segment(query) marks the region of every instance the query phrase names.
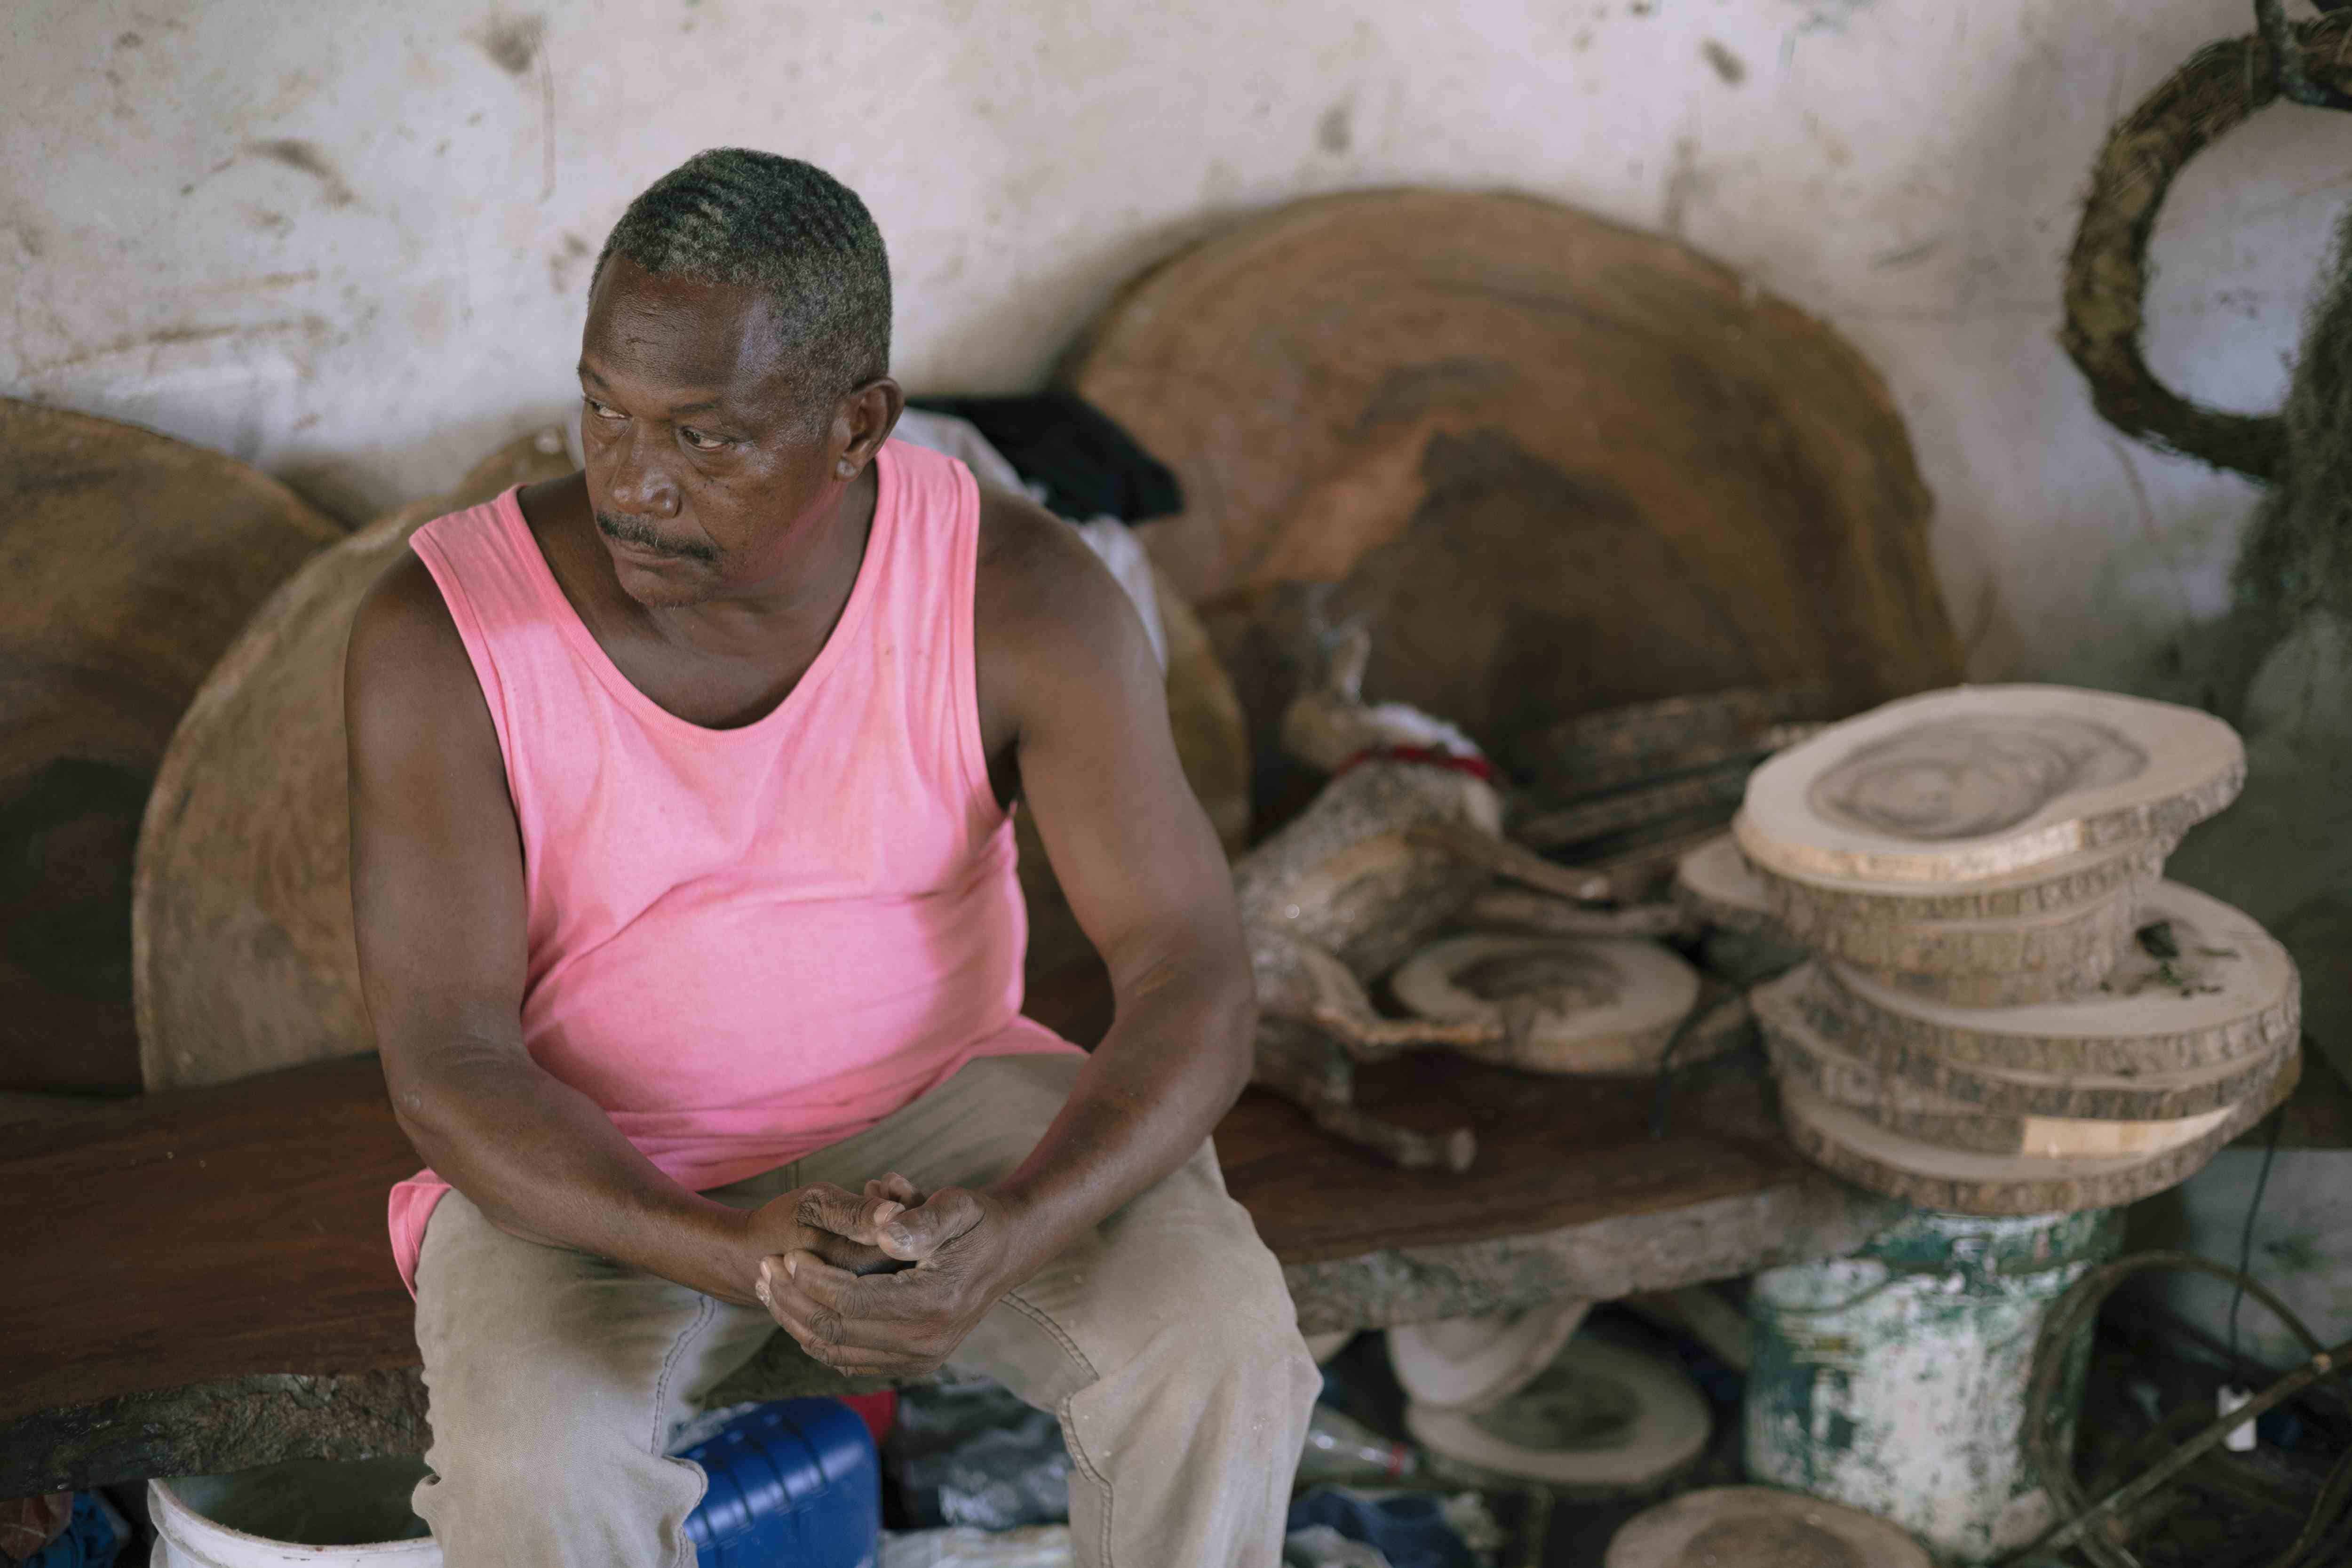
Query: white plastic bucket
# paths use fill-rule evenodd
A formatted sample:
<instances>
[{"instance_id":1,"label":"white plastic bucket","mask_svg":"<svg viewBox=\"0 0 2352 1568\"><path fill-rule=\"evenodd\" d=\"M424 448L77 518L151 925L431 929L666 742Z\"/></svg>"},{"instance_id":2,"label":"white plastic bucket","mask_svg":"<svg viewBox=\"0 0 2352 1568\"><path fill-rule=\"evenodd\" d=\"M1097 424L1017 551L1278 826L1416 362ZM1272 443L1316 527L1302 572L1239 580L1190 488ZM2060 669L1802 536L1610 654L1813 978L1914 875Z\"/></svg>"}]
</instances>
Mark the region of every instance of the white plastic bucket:
<instances>
[{"instance_id":1,"label":"white plastic bucket","mask_svg":"<svg viewBox=\"0 0 2352 1568\"><path fill-rule=\"evenodd\" d=\"M352 1462L299 1461L228 1474L150 1480L148 1500L158 1541L152 1568L441 1568L442 1552L408 1507L410 1492L425 1473L421 1458L395 1458Z\"/></svg>"}]
</instances>

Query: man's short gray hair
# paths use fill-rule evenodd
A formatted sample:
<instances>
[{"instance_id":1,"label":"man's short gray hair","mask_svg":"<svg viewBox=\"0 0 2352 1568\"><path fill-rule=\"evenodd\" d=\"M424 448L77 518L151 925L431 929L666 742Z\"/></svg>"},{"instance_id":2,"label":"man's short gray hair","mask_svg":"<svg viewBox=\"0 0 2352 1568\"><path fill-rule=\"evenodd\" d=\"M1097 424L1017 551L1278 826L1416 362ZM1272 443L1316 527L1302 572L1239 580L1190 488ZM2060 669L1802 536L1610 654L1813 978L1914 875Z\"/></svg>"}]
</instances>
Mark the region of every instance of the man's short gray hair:
<instances>
[{"instance_id":1,"label":"man's short gray hair","mask_svg":"<svg viewBox=\"0 0 2352 1568\"><path fill-rule=\"evenodd\" d=\"M708 283L760 287L773 299L784 344L805 365L808 395L826 402L887 372L892 306L887 258L881 234L859 196L822 170L803 161L748 149L719 148L699 153L646 189L626 209L599 254L590 289L613 256L623 256L649 273Z\"/></svg>"}]
</instances>

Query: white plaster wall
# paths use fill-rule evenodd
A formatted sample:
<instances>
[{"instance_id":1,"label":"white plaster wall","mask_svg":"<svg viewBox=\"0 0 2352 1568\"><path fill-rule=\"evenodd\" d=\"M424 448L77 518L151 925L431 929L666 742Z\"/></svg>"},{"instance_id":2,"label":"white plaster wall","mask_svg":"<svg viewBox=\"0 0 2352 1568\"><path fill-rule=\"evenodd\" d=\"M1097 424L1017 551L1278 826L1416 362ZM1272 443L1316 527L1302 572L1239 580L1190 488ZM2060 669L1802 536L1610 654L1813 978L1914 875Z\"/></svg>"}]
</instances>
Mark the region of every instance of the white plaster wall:
<instances>
[{"instance_id":1,"label":"white plaster wall","mask_svg":"<svg viewBox=\"0 0 2352 1568\"><path fill-rule=\"evenodd\" d=\"M629 195L698 147L742 142L817 160L866 196L895 254L901 378L918 391L1026 388L1123 279L1197 236L1304 194L1396 183L1517 187L1683 236L1843 328L1888 376L1937 500L1937 559L1977 678L2047 677L2198 700L2200 627L2218 616L2252 486L2125 441L2099 421L2055 343L2060 272L2089 163L2108 124L2200 46L2250 27L2245 0L1374 0L1349 6L1303 0L551 0L503 13L476 0L12 0L0 19L0 391L128 418L238 453L353 521L446 485L491 446L566 410L588 260ZM2274 108L2191 165L2158 229L2150 354L2178 386L2237 409L2273 405L2336 214L2352 190L2352 116ZM2248 798L2185 847L2174 868L2287 933L2311 977L2312 1020L2338 1063L2352 1068L2352 636L2323 626L2293 641L2256 690Z\"/></svg>"},{"instance_id":2,"label":"white plaster wall","mask_svg":"<svg viewBox=\"0 0 2352 1568\"><path fill-rule=\"evenodd\" d=\"M985 6L965 0L569 0L503 14L469 0L16 0L0 29L0 391L130 418L238 452L354 518L446 484L488 447L565 405L588 259L629 195L687 153L744 142L815 159L862 191L892 244L899 297L899 373L919 391L1027 387L1121 279L1193 237L1305 193L1400 182L1523 188L1684 236L1844 329L1890 378L1938 501L1937 559L1975 672L2137 684L2186 624L2215 615L2251 486L2125 442L2098 421L2054 343L2059 272L2089 159L2110 121L2202 42L2248 28L2244 0L1475 0L1457 5L1297 0L1034 0ZM2273 109L2191 168L2160 232L2153 357L2185 387L2232 407L2271 404L2352 157L2352 117Z\"/></svg>"}]
</instances>

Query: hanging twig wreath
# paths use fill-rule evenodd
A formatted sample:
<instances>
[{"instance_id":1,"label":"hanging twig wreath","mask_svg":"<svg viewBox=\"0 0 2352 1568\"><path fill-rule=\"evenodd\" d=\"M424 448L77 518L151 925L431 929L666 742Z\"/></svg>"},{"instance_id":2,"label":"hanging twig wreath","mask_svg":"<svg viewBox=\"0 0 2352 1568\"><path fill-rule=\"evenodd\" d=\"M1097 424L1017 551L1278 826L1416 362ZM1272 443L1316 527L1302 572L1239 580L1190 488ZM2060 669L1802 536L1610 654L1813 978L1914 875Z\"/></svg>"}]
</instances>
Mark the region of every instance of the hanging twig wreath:
<instances>
[{"instance_id":1,"label":"hanging twig wreath","mask_svg":"<svg viewBox=\"0 0 2352 1568\"><path fill-rule=\"evenodd\" d=\"M2090 383L2095 405L2103 417L2130 437L2267 481L2278 479L2285 449L2284 420L2277 415L2247 416L2206 407L2175 393L2154 375L2141 352L2149 239L2168 186L2189 161L2207 145L2282 96L2281 74L2321 95L2333 84L2352 84L2352 14L2337 12L2293 27L2301 72L2280 72L2260 34L2217 42L2196 54L2112 130L2093 167L2093 182L2064 276L2062 344ZM2255 9L2265 28L2285 29L2279 0L2262 0Z\"/></svg>"}]
</instances>

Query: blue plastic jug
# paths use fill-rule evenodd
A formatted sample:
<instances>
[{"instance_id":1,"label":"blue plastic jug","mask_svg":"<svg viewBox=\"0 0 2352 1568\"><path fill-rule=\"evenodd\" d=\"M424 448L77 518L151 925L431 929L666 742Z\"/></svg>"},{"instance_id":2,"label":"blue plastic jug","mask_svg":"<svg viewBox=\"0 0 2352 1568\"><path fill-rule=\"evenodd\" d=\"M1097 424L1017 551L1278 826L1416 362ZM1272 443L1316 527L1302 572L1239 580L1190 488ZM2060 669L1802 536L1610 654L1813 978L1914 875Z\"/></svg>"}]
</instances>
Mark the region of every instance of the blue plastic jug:
<instances>
[{"instance_id":1,"label":"blue plastic jug","mask_svg":"<svg viewBox=\"0 0 2352 1568\"><path fill-rule=\"evenodd\" d=\"M800 1398L766 1405L734 1420L715 1436L683 1451L709 1473L705 1499L684 1524L702 1568L870 1568L877 1561L880 1522L879 1468L873 1438L857 1413L831 1398Z\"/></svg>"}]
</instances>

